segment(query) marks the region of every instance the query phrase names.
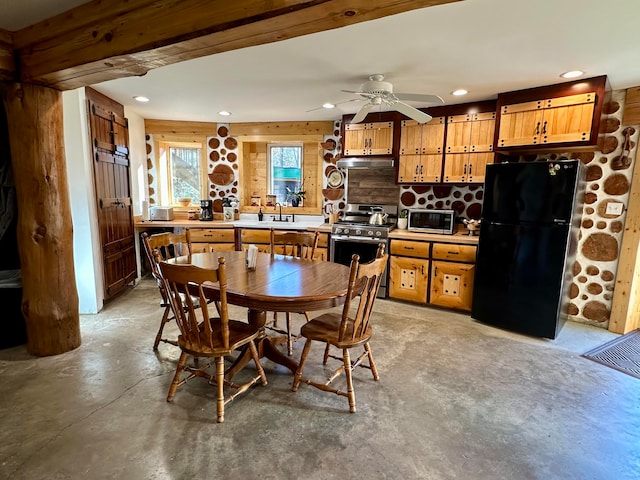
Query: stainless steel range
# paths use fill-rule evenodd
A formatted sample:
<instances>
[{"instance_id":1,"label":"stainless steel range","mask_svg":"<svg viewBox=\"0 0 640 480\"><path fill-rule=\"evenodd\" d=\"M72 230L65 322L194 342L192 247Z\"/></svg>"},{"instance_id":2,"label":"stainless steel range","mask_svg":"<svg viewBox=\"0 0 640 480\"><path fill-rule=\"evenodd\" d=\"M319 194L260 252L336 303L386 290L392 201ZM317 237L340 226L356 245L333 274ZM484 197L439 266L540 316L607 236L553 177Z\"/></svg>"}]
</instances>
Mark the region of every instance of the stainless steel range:
<instances>
[{"instance_id":1,"label":"stainless steel range","mask_svg":"<svg viewBox=\"0 0 640 480\"><path fill-rule=\"evenodd\" d=\"M389 252L389 232L396 226L398 209L397 205L353 204L349 204L346 208L343 220L333 224L331 235L331 261L349 266L353 254L359 254L361 263L366 263L374 259L379 243L385 243L385 252ZM377 297L387 298L388 273L386 269ZM379 222L383 216L383 224L369 224L374 212L382 214L375 217Z\"/></svg>"}]
</instances>

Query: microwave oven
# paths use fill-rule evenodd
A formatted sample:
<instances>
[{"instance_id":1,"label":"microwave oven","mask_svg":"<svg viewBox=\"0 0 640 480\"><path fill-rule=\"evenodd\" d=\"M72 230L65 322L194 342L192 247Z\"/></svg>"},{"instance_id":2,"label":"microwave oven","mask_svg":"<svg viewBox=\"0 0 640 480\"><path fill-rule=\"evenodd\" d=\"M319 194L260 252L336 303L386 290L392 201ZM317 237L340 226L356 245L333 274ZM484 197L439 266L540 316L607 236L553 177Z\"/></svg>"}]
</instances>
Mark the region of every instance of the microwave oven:
<instances>
[{"instance_id":1,"label":"microwave oven","mask_svg":"<svg viewBox=\"0 0 640 480\"><path fill-rule=\"evenodd\" d=\"M155 221L170 221L174 219L174 212L173 207L167 207L160 206L156 207L150 207L150 220Z\"/></svg>"},{"instance_id":2,"label":"microwave oven","mask_svg":"<svg viewBox=\"0 0 640 480\"><path fill-rule=\"evenodd\" d=\"M455 222L455 210L419 209L410 209L408 215L408 230L419 232L445 234L453 234Z\"/></svg>"}]
</instances>

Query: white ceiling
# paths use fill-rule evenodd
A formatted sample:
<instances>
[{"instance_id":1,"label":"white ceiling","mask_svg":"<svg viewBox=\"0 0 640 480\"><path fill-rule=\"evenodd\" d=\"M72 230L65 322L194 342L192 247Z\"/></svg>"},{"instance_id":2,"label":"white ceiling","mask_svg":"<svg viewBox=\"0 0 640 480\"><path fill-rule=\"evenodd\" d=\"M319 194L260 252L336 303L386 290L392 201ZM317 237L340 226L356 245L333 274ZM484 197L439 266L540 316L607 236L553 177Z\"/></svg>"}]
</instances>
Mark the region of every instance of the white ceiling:
<instances>
[{"instance_id":1,"label":"white ceiling","mask_svg":"<svg viewBox=\"0 0 640 480\"><path fill-rule=\"evenodd\" d=\"M185 62L151 71L147 75L106 82L93 87L147 118L219 122L241 122L333 120L357 111L362 102L347 102L332 110L322 109L306 112L328 102L344 102L358 97L339 90L357 90L370 74L383 73L396 92L438 94L449 104L496 98L496 93L562 82L559 73L576 69L584 70L587 76L608 75L613 90L640 85L640 0L466 0L461 2L423 9L276 43L243 49ZM19 0L0 0L0 28L15 30L84 2L76 0ZM466 97L453 97L450 92L460 87L470 91ZM144 106L132 100L135 95L145 95L152 100ZM232 112L230 118L217 115L220 109ZM418 108L427 104L407 102Z\"/></svg>"}]
</instances>

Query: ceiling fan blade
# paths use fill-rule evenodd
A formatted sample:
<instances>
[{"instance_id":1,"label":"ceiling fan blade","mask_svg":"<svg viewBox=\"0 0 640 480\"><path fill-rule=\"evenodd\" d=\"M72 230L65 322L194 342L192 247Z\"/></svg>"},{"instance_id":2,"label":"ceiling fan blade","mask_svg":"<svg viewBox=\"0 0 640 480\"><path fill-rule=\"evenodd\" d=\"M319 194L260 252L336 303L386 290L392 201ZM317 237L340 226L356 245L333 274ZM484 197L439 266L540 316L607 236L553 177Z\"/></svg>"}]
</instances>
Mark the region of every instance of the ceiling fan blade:
<instances>
[{"instance_id":1,"label":"ceiling fan blade","mask_svg":"<svg viewBox=\"0 0 640 480\"><path fill-rule=\"evenodd\" d=\"M374 93L368 92L358 91L344 90L340 90L343 92L356 94L370 98L372 98L377 96L379 95Z\"/></svg>"},{"instance_id":2,"label":"ceiling fan blade","mask_svg":"<svg viewBox=\"0 0 640 480\"><path fill-rule=\"evenodd\" d=\"M375 105L370 103L366 103L368 104L363 105L360 110L359 110L351 121L351 123L359 123L363 121L371 109L372 110L375 106Z\"/></svg>"},{"instance_id":3,"label":"ceiling fan blade","mask_svg":"<svg viewBox=\"0 0 640 480\"><path fill-rule=\"evenodd\" d=\"M364 101L367 99L361 98L354 98L356 99L352 99L341 102L334 103L335 106L341 105L347 103ZM319 110L325 109L325 107L321 106L306 111L307 113Z\"/></svg>"},{"instance_id":4,"label":"ceiling fan blade","mask_svg":"<svg viewBox=\"0 0 640 480\"><path fill-rule=\"evenodd\" d=\"M399 112L420 123L425 123L429 122L433 117L413 107L402 102L396 102L392 104L393 108Z\"/></svg>"},{"instance_id":5,"label":"ceiling fan blade","mask_svg":"<svg viewBox=\"0 0 640 480\"><path fill-rule=\"evenodd\" d=\"M394 94L398 100L411 101L418 101L420 102L444 104L444 100L440 97L436 95L424 94L399 93L394 93Z\"/></svg>"}]
</instances>

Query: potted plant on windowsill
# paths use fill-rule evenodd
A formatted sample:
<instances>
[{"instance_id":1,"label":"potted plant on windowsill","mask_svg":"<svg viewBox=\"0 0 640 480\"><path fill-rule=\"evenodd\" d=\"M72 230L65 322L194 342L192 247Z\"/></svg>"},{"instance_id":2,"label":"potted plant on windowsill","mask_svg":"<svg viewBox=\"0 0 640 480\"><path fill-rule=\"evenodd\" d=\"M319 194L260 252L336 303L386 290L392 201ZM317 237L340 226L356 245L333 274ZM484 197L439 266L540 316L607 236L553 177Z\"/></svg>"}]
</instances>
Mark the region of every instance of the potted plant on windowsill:
<instances>
[{"instance_id":1,"label":"potted plant on windowsill","mask_svg":"<svg viewBox=\"0 0 640 480\"><path fill-rule=\"evenodd\" d=\"M304 187L302 184L299 188L293 190L286 186L287 194L287 200L290 200L292 207L296 207L300 206L305 197L306 192L304 191Z\"/></svg>"}]
</instances>

